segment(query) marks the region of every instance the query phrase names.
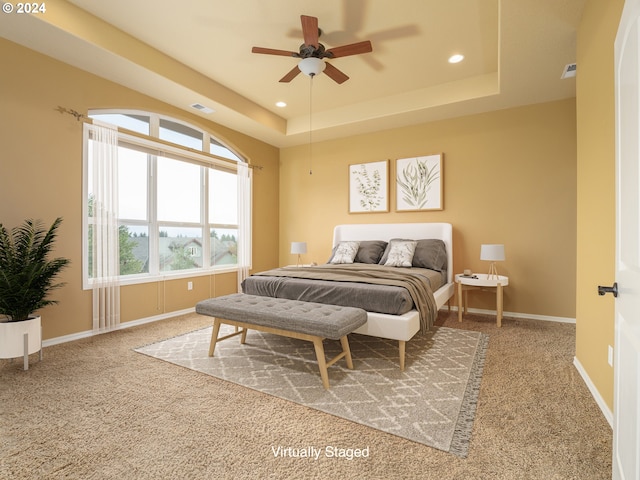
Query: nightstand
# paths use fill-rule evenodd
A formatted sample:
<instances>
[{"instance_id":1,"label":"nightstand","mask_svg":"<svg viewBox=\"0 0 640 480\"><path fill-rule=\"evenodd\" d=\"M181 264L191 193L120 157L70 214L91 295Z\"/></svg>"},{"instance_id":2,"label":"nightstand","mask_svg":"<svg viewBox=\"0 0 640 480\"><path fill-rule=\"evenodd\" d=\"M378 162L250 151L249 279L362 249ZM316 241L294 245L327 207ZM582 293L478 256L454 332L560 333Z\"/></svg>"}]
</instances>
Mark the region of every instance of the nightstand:
<instances>
[{"instance_id":1,"label":"nightstand","mask_svg":"<svg viewBox=\"0 0 640 480\"><path fill-rule=\"evenodd\" d=\"M462 323L463 309L465 314L467 313L467 295L469 290L491 291L495 290L496 300L497 326L501 327L503 312L503 288L509 284L509 279L505 276L492 276L491 278L486 274L473 274L469 277L462 274L455 274L455 282L457 283L458 307L458 320Z\"/></svg>"}]
</instances>

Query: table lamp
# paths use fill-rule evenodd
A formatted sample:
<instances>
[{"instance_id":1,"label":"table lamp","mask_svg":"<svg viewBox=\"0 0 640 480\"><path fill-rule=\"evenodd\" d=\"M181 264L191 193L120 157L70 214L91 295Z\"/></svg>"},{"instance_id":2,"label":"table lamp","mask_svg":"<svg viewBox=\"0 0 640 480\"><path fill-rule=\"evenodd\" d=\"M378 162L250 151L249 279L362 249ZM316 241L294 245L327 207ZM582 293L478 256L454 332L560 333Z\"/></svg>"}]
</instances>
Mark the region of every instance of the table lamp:
<instances>
[{"instance_id":1,"label":"table lamp","mask_svg":"<svg viewBox=\"0 0 640 480\"><path fill-rule=\"evenodd\" d=\"M292 242L291 245L291 254L297 254L297 266L300 266L301 262L301 254L303 254L307 253L307 246L306 242Z\"/></svg>"},{"instance_id":2,"label":"table lamp","mask_svg":"<svg viewBox=\"0 0 640 480\"><path fill-rule=\"evenodd\" d=\"M504 245L500 244L482 244L481 247L480 259L484 261L491 261L489 271L487 278L490 279L494 278L498 279L498 273L495 264L496 261L505 261L505 252Z\"/></svg>"}]
</instances>

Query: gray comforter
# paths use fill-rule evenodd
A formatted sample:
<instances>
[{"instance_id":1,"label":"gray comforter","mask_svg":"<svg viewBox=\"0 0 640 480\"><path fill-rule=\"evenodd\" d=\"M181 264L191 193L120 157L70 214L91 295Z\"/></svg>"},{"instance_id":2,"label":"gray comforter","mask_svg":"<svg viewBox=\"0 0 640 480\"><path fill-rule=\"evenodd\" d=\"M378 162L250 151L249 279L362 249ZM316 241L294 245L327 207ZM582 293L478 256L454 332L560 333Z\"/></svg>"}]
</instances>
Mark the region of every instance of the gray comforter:
<instances>
[{"instance_id":1,"label":"gray comforter","mask_svg":"<svg viewBox=\"0 0 640 480\"><path fill-rule=\"evenodd\" d=\"M384 267L380 265L355 263L338 265L328 264L310 267L286 267L257 273L244 280L242 287L244 293L305 301L363 308L368 311L399 315L408 311L415 307L420 314L421 328L424 333L432 327L437 314L437 310L433 294L443 283L442 273L431 270L419 268Z\"/></svg>"}]
</instances>

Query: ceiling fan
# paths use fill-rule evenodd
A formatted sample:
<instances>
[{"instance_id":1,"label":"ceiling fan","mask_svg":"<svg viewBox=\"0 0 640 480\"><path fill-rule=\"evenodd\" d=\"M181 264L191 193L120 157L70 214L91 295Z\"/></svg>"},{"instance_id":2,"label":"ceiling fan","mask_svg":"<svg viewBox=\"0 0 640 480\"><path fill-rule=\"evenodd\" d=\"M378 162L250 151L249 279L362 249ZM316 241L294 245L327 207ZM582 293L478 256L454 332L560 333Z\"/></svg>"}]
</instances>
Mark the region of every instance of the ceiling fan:
<instances>
[{"instance_id":1,"label":"ceiling fan","mask_svg":"<svg viewBox=\"0 0 640 480\"><path fill-rule=\"evenodd\" d=\"M298 52L289 51L258 47L251 48L253 53L294 57L302 60L279 81L281 82L290 82L301 72L313 77L323 71L332 79L340 85L350 78L347 75L329 63L324 61L325 58L331 59L371 52L372 46L369 40L327 49L318 41L322 31L318 28L318 18L309 16L301 15L301 19L304 42L300 47Z\"/></svg>"}]
</instances>

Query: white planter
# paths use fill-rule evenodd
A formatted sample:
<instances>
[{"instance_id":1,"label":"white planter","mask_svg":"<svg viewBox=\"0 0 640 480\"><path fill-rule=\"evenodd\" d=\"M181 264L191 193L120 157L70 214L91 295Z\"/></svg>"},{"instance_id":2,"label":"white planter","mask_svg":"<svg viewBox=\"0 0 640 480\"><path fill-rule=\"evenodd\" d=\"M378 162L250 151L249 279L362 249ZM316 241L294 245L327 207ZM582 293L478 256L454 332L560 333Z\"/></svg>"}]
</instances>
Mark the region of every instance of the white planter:
<instances>
[{"instance_id":1,"label":"white planter","mask_svg":"<svg viewBox=\"0 0 640 480\"><path fill-rule=\"evenodd\" d=\"M20 357L24 357L42 350L42 343L41 316L36 316L24 321L14 322L9 322L5 320L0 320L0 359L6 359ZM25 332L28 336L27 352L25 352L25 340L24 338ZM28 363L25 363L25 369L28 368Z\"/></svg>"}]
</instances>

